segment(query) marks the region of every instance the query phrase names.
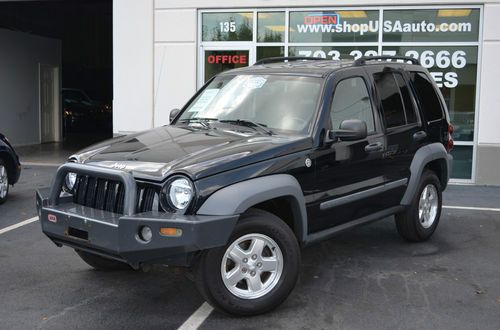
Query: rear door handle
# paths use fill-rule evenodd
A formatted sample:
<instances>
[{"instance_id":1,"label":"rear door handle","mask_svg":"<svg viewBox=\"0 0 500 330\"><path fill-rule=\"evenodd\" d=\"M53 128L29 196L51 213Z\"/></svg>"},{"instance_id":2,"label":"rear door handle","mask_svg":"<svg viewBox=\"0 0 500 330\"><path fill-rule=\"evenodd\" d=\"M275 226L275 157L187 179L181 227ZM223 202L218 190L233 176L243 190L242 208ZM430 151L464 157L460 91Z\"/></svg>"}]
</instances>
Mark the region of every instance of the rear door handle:
<instances>
[{"instance_id":1,"label":"rear door handle","mask_svg":"<svg viewBox=\"0 0 500 330\"><path fill-rule=\"evenodd\" d=\"M379 142L374 143L370 144L369 144L364 147L365 151L369 153L383 150L383 143Z\"/></svg>"},{"instance_id":2,"label":"rear door handle","mask_svg":"<svg viewBox=\"0 0 500 330\"><path fill-rule=\"evenodd\" d=\"M424 131L418 131L413 134L413 140L419 142L417 141L421 141L423 140L427 137L427 133Z\"/></svg>"}]
</instances>

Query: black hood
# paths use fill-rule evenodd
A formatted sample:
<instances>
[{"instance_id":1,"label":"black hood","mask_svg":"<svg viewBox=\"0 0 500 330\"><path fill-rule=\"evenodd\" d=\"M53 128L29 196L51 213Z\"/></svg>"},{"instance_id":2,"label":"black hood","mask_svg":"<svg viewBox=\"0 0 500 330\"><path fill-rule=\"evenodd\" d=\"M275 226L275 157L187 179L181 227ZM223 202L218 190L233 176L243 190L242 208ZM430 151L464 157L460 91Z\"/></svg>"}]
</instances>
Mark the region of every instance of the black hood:
<instances>
[{"instance_id":1,"label":"black hood","mask_svg":"<svg viewBox=\"0 0 500 330\"><path fill-rule=\"evenodd\" d=\"M135 177L157 180L161 180L173 173L183 173L195 180L235 168L311 148L312 144L311 137L304 135L262 135L253 133L219 129L202 129L185 126L165 126L135 134L116 138L90 147L73 156L80 162L94 165L114 168L132 172Z\"/></svg>"}]
</instances>

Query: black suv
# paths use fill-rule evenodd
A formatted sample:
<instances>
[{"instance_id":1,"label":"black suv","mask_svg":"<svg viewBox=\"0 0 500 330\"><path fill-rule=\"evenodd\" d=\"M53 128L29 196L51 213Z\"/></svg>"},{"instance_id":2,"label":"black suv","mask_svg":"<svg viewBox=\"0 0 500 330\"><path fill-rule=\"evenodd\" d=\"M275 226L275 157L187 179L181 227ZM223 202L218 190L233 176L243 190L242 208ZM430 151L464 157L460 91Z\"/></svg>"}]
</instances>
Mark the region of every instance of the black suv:
<instances>
[{"instance_id":1,"label":"black suv","mask_svg":"<svg viewBox=\"0 0 500 330\"><path fill-rule=\"evenodd\" d=\"M171 125L117 138L91 147L73 156L58 170L52 187L37 191L37 206L43 231L57 246L71 246L85 262L97 269L110 270L126 267L137 269L154 264L191 266L196 285L204 298L216 308L235 315L252 315L268 311L279 305L289 294L297 281L300 263L300 248L330 237L344 230L395 214L397 231L408 241L424 241L432 235L439 222L443 191L447 186L451 163L452 131L444 100L428 72L413 59L374 57L345 62L291 58L266 59L250 67L227 71L214 77L180 110L172 111L173 120Z\"/></svg>"},{"instance_id":2,"label":"black suv","mask_svg":"<svg viewBox=\"0 0 500 330\"><path fill-rule=\"evenodd\" d=\"M0 204L3 204L6 200L8 196L9 190L9 185L13 185L17 183L20 177L21 171L21 165L19 161L19 158L9 141L4 135L0 133Z\"/></svg>"}]
</instances>

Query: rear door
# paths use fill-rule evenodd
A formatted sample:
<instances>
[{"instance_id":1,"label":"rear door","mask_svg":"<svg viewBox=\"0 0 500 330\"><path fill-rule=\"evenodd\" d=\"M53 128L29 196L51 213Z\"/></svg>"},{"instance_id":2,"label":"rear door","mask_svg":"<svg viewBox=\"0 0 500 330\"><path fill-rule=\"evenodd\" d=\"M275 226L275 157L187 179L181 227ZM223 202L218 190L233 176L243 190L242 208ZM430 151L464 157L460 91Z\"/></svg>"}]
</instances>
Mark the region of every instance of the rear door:
<instances>
[{"instance_id":1,"label":"rear door","mask_svg":"<svg viewBox=\"0 0 500 330\"><path fill-rule=\"evenodd\" d=\"M390 183L395 182L403 182L409 178L410 174L410 166L414 155L416 151L421 145L425 144L428 138L416 107L416 102L410 90L404 73L400 67L390 66L384 67L378 65L365 67L375 87L377 102L385 128L386 142L386 149L383 155L383 159L386 182ZM390 199L392 205L396 205L400 202L406 186L401 186L385 196Z\"/></svg>"}]
</instances>

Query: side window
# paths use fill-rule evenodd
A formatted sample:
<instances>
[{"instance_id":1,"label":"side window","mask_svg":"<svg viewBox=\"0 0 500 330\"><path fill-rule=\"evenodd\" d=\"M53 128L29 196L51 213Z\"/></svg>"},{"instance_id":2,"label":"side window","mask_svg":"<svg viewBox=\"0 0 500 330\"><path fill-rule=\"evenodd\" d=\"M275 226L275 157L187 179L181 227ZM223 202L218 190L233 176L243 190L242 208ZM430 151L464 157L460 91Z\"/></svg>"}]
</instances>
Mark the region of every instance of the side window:
<instances>
[{"instance_id":1,"label":"side window","mask_svg":"<svg viewBox=\"0 0 500 330\"><path fill-rule=\"evenodd\" d=\"M443 113L441 103L434 87L428 77L424 73L420 72L410 72L410 77L426 120L429 121L437 120L443 118Z\"/></svg>"},{"instance_id":2,"label":"side window","mask_svg":"<svg viewBox=\"0 0 500 330\"><path fill-rule=\"evenodd\" d=\"M402 75L400 74L395 73L394 75L396 79L404 105L406 119L406 123L408 124L417 122L417 119L414 106L413 105L408 88L408 87Z\"/></svg>"},{"instance_id":3,"label":"side window","mask_svg":"<svg viewBox=\"0 0 500 330\"><path fill-rule=\"evenodd\" d=\"M385 72L381 73L375 73L374 76L375 83L378 94L381 100L386 126L388 128L405 125L406 121L403 102L399 91L399 87L396 81L394 74L391 72Z\"/></svg>"},{"instance_id":4,"label":"side window","mask_svg":"<svg viewBox=\"0 0 500 330\"><path fill-rule=\"evenodd\" d=\"M368 132L371 132L375 130L372 106L365 82L362 77L354 77L342 80L337 85L335 89L330 111L332 128L337 130L340 126L341 122L347 119L358 119L366 122Z\"/></svg>"}]
</instances>

